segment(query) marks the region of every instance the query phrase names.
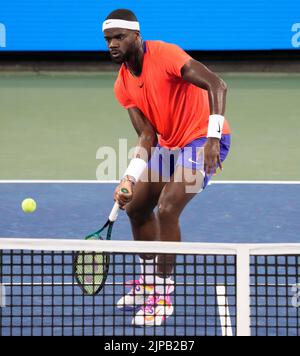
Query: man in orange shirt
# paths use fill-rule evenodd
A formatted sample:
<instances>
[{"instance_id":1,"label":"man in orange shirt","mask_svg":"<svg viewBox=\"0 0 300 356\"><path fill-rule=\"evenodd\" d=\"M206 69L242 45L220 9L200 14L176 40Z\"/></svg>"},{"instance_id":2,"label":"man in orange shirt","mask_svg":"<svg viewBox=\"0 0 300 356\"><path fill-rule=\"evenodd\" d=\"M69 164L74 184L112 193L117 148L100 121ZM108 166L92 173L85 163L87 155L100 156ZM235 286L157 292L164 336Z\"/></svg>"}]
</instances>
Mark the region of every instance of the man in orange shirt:
<instances>
[{"instance_id":1,"label":"man in orange shirt","mask_svg":"<svg viewBox=\"0 0 300 356\"><path fill-rule=\"evenodd\" d=\"M224 81L177 46L159 41L143 41L140 34L140 26L135 15L130 10L116 10L109 15L103 24L104 36L113 61L122 65L115 86L115 95L119 102L128 112L139 139L135 155L115 192L115 199L128 214L135 240L150 241L180 241L179 217L186 206L197 193L205 188L211 177L222 165L230 149L230 129L224 117L227 87ZM164 320L174 312L170 296L174 289L174 283L171 278L175 261L173 256L154 256L140 256L142 272L140 279L135 281L132 290L118 302L118 308L140 308L133 321L133 325L142 326L161 325ZM189 189L194 178L194 190ZM122 193L122 188L126 188L129 194ZM157 214L153 211L158 206Z\"/></svg>"}]
</instances>

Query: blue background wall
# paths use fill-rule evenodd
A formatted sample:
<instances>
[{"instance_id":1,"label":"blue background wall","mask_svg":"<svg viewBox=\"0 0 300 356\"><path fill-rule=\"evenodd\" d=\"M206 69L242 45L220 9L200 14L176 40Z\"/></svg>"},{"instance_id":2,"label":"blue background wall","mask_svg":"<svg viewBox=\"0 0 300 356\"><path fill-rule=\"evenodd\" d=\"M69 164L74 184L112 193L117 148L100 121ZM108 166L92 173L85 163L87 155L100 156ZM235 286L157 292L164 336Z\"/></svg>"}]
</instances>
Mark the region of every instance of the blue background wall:
<instances>
[{"instance_id":1,"label":"blue background wall","mask_svg":"<svg viewBox=\"0 0 300 356\"><path fill-rule=\"evenodd\" d=\"M300 49L300 0L294 0L192 0L187 1L177 0L83 0L0 0L0 47L0 51L49 51L105 50L105 44L102 38L101 29L101 24L106 15L111 11L117 8L129 8L136 12L141 23L143 38L148 39L159 39L176 43L188 50L258 50L281 49Z\"/></svg>"}]
</instances>

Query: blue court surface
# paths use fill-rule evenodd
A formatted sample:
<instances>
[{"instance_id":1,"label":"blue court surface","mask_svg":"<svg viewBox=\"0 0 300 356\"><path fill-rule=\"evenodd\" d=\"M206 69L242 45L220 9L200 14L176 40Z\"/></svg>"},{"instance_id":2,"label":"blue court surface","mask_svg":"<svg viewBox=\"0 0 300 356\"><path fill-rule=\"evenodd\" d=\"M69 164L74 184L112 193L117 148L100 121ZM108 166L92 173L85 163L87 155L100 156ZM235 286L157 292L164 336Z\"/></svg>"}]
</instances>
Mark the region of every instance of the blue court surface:
<instances>
[{"instance_id":1,"label":"blue court surface","mask_svg":"<svg viewBox=\"0 0 300 356\"><path fill-rule=\"evenodd\" d=\"M295 243L300 242L299 230L300 202L300 184L213 184L193 200L183 213L181 221L183 241L196 242L249 243ZM0 236L15 238L82 238L99 227L107 218L113 204L112 198L115 184L57 184L53 183L33 184L28 183L20 184L5 184L0 184L0 194L1 198L0 207ZM128 219L122 212L115 227L113 239L132 240ZM31 197L37 200L38 208L34 214L24 214L20 207L22 200L27 197Z\"/></svg>"},{"instance_id":2,"label":"blue court surface","mask_svg":"<svg viewBox=\"0 0 300 356\"><path fill-rule=\"evenodd\" d=\"M72 255L21 255L17 254L6 253L2 257L2 283L6 285L7 308L2 308L2 335L42 335L81 334L84 323L85 334L110 335L144 335L146 331L131 327L131 321L134 314L116 311L115 306L117 300L125 291L124 279L138 278L135 257L117 255L113 257L116 265L112 269L103 294L96 297L85 297L76 285L72 273ZM300 184L236 184L212 184L187 207L181 220L183 242L235 243L299 243ZM98 228L106 220L113 203L112 198L115 184L67 183L54 183L0 183L0 236L11 238L81 239ZM205 335L235 334L236 317L235 312L235 256L209 256L207 260L202 256L192 259L186 260L179 256L175 282L177 286L173 302L177 305L175 315L167 320L167 325L156 330L148 329L145 335ZM251 257L251 296L252 320L255 325L251 332L256 335L299 335L300 309L291 305L296 292L293 288L300 284L300 257L270 256L266 257ZM113 240L132 240L127 216L122 212L114 228ZM20 204L27 196L37 200L38 208L34 214L23 214ZM222 319L223 309L218 304L224 293L220 288L224 288L227 300L226 320ZM97 319L94 314L95 310L101 311Z\"/></svg>"}]
</instances>

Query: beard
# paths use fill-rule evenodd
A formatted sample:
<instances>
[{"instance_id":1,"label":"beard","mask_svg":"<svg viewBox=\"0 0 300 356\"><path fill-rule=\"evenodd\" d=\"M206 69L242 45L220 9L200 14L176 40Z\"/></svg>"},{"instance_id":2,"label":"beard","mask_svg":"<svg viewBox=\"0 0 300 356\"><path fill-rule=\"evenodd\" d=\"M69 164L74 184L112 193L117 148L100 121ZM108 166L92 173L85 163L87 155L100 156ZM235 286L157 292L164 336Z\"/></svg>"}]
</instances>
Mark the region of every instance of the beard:
<instances>
[{"instance_id":1,"label":"beard","mask_svg":"<svg viewBox=\"0 0 300 356\"><path fill-rule=\"evenodd\" d=\"M113 51L110 54L112 61L117 64L122 64L130 61L135 57L137 50L136 44L134 42L131 46L127 47L126 51L125 53L117 50L118 51ZM112 55L116 52L117 56Z\"/></svg>"},{"instance_id":2,"label":"beard","mask_svg":"<svg viewBox=\"0 0 300 356\"><path fill-rule=\"evenodd\" d=\"M123 54L120 53L117 57L112 55L111 53L110 55L111 59L114 63L119 64L123 64L125 62Z\"/></svg>"}]
</instances>

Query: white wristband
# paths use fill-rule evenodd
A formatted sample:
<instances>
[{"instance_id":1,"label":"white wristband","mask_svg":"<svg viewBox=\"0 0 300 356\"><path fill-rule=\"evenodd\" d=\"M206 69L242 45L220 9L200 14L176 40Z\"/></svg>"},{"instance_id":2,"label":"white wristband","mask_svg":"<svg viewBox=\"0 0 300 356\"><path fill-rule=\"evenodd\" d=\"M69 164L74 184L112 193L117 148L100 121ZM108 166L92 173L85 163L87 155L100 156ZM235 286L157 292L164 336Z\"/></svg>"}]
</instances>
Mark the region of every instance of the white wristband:
<instances>
[{"instance_id":1,"label":"white wristband","mask_svg":"<svg viewBox=\"0 0 300 356\"><path fill-rule=\"evenodd\" d=\"M225 119L224 117L225 116L213 114L215 115L210 115L209 120L208 130L207 135L208 139L210 137L221 139L222 135L223 127Z\"/></svg>"},{"instance_id":2,"label":"white wristband","mask_svg":"<svg viewBox=\"0 0 300 356\"><path fill-rule=\"evenodd\" d=\"M134 178L137 182L139 180L144 171L147 167L148 165L143 159L137 158L133 158L130 163L124 175L124 177L126 176L130 176Z\"/></svg>"}]
</instances>

